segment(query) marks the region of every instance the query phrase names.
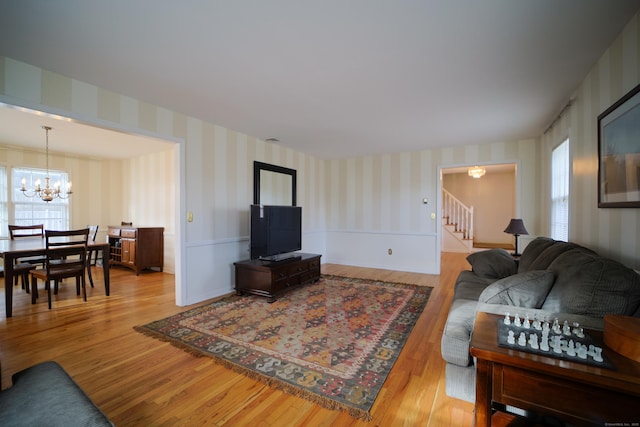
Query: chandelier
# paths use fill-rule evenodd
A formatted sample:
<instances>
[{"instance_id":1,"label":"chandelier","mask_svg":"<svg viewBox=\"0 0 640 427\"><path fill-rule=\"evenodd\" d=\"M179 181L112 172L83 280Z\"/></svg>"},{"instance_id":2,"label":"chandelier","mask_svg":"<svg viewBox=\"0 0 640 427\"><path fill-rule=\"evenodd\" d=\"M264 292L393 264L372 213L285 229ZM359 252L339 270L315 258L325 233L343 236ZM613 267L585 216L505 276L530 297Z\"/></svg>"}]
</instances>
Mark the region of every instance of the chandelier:
<instances>
[{"instance_id":1,"label":"chandelier","mask_svg":"<svg viewBox=\"0 0 640 427\"><path fill-rule=\"evenodd\" d=\"M485 175L486 173L486 169L482 167L475 166L473 167L468 169L468 175L472 177L477 179Z\"/></svg>"},{"instance_id":2,"label":"chandelier","mask_svg":"<svg viewBox=\"0 0 640 427\"><path fill-rule=\"evenodd\" d=\"M49 131L53 129L48 126L42 126L46 133L46 170L45 185L42 189L40 179L35 180L35 188L32 190L27 190L26 185L26 180L24 177L21 182L21 192L27 197L37 197L46 202L51 202L54 198L67 199L72 194L70 181L67 190L64 194L60 189L60 182L56 182L53 188L50 187L49 166Z\"/></svg>"}]
</instances>

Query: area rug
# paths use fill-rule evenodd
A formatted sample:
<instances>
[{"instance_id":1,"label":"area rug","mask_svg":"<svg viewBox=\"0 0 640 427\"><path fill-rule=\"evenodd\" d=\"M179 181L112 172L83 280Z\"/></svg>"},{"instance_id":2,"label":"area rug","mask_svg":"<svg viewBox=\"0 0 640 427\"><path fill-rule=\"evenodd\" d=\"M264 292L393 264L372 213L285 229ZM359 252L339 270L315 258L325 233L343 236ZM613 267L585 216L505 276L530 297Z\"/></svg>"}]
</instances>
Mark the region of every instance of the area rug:
<instances>
[{"instance_id":1,"label":"area rug","mask_svg":"<svg viewBox=\"0 0 640 427\"><path fill-rule=\"evenodd\" d=\"M134 327L137 331L168 342L195 354L208 356L227 367L291 394L306 398L326 408L347 411L356 418L371 420L369 411L429 298L432 288L428 287L324 275L319 282L285 292L271 305L265 298L256 296L233 296L142 326Z\"/></svg>"}]
</instances>

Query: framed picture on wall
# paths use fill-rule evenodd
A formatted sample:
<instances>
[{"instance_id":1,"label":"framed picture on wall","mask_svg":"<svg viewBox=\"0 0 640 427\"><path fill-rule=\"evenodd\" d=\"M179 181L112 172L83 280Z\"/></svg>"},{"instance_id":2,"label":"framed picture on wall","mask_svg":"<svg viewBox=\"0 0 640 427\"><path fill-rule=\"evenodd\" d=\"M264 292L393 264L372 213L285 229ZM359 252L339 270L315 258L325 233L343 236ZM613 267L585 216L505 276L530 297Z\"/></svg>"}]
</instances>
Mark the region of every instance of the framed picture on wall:
<instances>
[{"instance_id":1,"label":"framed picture on wall","mask_svg":"<svg viewBox=\"0 0 640 427\"><path fill-rule=\"evenodd\" d=\"M618 101L598 116L598 208L604 208L631 207L636 208L640 207L640 85L638 85Z\"/></svg>"}]
</instances>

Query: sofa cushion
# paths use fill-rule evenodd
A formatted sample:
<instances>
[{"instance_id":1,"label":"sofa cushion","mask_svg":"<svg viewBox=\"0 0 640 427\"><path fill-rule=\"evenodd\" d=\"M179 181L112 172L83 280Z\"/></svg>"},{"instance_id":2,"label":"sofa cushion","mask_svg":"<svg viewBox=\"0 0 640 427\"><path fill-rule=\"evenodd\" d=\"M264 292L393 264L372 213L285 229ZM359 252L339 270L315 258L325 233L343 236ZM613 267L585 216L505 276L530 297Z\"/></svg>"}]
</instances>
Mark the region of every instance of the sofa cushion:
<instances>
[{"instance_id":1,"label":"sofa cushion","mask_svg":"<svg viewBox=\"0 0 640 427\"><path fill-rule=\"evenodd\" d=\"M580 247L561 253L550 265L549 270L554 272L556 279L553 287L549 293L542 308L549 311L558 312L574 313L597 317L602 317L606 314L633 315L640 304L640 276L633 270L613 260L607 259Z\"/></svg>"},{"instance_id":2,"label":"sofa cushion","mask_svg":"<svg viewBox=\"0 0 640 427\"><path fill-rule=\"evenodd\" d=\"M464 270L458 276L454 289L454 299L460 299L477 300L480 295L491 283L495 282L495 279L485 278L481 277L470 271Z\"/></svg>"},{"instance_id":3,"label":"sofa cushion","mask_svg":"<svg viewBox=\"0 0 640 427\"><path fill-rule=\"evenodd\" d=\"M548 269L551 263L562 253L575 249L595 254L592 250L571 242L558 241L548 238L537 238L527 246L525 250L527 257L523 251L518 268L518 272L520 273L532 270L543 270ZM531 245L531 250L527 251Z\"/></svg>"},{"instance_id":4,"label":"sofa cushion","mask_svg":"<svg viewBox=\"0 0 640 427\"><path fill-rule=\"evenodd\" d=\"M533 270L501 279L488 286L479 297L478 302L530 308L540 308L544 302L546 297L550 290L554 280L554 275L552 272L543 270Z\"/></svg>"},{"instance_id":5,"label":"sofa cushion","mask_svg":"<svg viewBox=\"0 0 640 427\"><path fill-rule=\"evenodd\" d=\"M490 250L472 253L467 257L467 261L471 264L473 272L477 274L478 276L486 278L499 279L515 274L517 271L517 264L515 261L507 251L503 249L496 248Z\"/></svg>"},{"instance_id":6,"label":"sofa cushion","mask_svg":"<svg viewBox=\"0 0 640 427\"><path fill-rule=\"evenodd\" d=\"M555 243L553 239L546 237L539 237L527 244L520 257L518 267L518 272L525 272L530 270L530 266L535 260L545 249L549 247Z\"/></svg>"}]
</instances>

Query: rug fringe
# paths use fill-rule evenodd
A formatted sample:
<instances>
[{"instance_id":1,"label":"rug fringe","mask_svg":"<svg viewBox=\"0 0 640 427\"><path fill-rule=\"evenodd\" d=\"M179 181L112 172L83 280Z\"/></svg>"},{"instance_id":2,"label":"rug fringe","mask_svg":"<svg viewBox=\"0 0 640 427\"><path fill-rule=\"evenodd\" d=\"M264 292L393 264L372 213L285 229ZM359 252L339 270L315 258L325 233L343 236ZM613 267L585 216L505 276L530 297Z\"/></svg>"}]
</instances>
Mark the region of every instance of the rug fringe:
<instances>
[{"instance_id":1,"label":"rug fringe","mask_svg":"<svg viewBox=\"0 0 640 427\"><path fill-rule=\"evenodd\" d=\"M243 375L251 379L259 381L268 386L294 396L303 398L324 408L331 410L338 410L344 412L355 418L366 421L372 421L371 414L367 411L344 404L336 401L296 387L279 380L240 366L232 362L220 358L210 353L196 349L157 332L146 328L143 326L134 326L133 329L138 332L158 340L169 343L178 348L188 353L198 357L210 357L215 363L233 371Z\"/></svg>"}]
</instances>

